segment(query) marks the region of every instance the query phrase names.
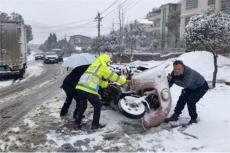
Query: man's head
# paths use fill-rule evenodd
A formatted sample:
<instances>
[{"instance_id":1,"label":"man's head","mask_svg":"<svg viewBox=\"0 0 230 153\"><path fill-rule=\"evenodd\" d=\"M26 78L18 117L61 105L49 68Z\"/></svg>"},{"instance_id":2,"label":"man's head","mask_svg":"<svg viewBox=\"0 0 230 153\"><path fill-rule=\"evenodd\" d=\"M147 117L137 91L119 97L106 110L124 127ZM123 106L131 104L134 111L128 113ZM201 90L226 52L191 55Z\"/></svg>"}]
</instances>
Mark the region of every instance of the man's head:
<instances>
[{"instance_id":1,"label":"man's head","mask_svg":"<svg viewBox=\"0 0 230 153\"><path fill-rule=\"evenodd\" d=\"M100 60L101 64L106 64L107 65L112 61L109 55L105 54L101 54L98 58Z\"/></svg>"},{"instance_id":2,"label":"man's head","mask_svg":"<svg viewBox=\"0 0 230 153\"><path fill-rule=\"evenodd\" d=\"M182 61L180 60L176 60L175 62L174 60L173 66L175 75L178 76L185 74L184 73L184 65Z\"/></svg>"}]
</instances>

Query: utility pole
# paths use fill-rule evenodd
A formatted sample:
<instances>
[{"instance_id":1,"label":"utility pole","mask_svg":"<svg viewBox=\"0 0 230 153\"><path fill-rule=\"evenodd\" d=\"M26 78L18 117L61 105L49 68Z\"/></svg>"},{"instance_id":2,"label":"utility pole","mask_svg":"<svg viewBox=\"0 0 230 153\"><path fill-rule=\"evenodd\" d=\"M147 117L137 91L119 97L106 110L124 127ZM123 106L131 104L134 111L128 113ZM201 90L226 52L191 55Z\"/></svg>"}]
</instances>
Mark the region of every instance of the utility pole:
<instances>
[{"instance_id":1,"label":"utility pole","mask_svg":"<svg viewBox=\"0 0 230 153\"><path fill-rule=\"evenodd\" d=\"M114 20L113 18L112 28L112 32L116 31L115 30L115 28L113 27L115 27L114 23L115 25Z\"/></svg>"},{"instance_id":2,"label":"utility pole","mask_svg":"<svg viewBox=\"0 0 230 153\"><path fill-rule=\"evenodd\" d=\"M119 30L120 39L119 44L120 45L119 50L120 62L122 57L123 52L123 48L122 48L124 45L124 38L123 40L124 34L124 11L121 4L119 6L119 10L118 14L119 22L120 29Z\"/></svg>"},{"instance_id":3,"label":"utility pole","mask_svg":"<svg viewBox=\"0 0 230 153\"><path fill-rule=\"evenodd\" d=\"M101 13L100 15L99 11L95 19L97 22L98 20L98 27L97 25L98 31L98 39L100 42L100 36L101 26L101 22L103 18L102 16L101 18ZM97 45L97 49L100 56L100 52L99 47L100 47L98 43Z\"/></svg>"}]
</instances>

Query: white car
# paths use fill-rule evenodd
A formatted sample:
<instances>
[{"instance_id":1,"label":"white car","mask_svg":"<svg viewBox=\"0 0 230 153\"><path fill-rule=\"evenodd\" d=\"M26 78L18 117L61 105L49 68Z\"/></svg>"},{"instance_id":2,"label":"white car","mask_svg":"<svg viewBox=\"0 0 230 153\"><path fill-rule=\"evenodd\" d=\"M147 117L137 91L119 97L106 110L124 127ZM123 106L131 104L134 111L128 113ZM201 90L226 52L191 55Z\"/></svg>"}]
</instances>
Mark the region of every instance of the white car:
<instances>
[{"instance_id":1,"label":"white car","mask_svg":"<svg viewBox=\"0 0 230 153\"><path fill-rule=\"evenodd\" d=\"M132 81L131 90L133 90L136 92L144 92L142 93L148 92L152 92L153 96L149 103L150 107L150 111L144 115L143 120L143 125L145 128L149 128L155 126L156 126L163 122L167 116L171 108L171 105L172 101L170 91L166 74L163 67L158 66L160 67L153 68L142 72L137 74L132 77ZM155 103L157 101L159 105L155 108L151 108L151 101Z\"/></svg>"},{"instance_id":2,"label":"white car","mask_svg":"<svg viewBox=\"0 0 230 153\"><path fill-rule=\"evenodd\" d=\"M46 64L51 63L58 63L59 62L59 58L57 54L54 52L46 52L44 59L44 63Z\"/></svg>"}]
</instances>

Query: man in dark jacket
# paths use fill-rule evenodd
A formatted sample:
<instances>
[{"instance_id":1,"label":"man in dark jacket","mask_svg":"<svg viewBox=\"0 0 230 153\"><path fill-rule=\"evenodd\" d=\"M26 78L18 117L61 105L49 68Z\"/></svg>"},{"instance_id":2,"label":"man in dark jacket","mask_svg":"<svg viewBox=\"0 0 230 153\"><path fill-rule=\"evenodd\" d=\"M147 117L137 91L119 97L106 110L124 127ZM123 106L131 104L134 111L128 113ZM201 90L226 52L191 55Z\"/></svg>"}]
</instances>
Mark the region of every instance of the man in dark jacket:
<instances>
[{"instance_id":1,"label":"man in dark jacket","mask_svg":"<svg viewBox=\"0 0 230 153\"><path fill-rule=\"evenodd\" d=\"M73 99L75 99L76 103L76 108L74 112L73 116L75 119L76 111L77 107L79 107L79 103L77 101L77 96L76 90L75 88L79 80L82 75L86 70L89 66L90 65L82 65L84 66L80 66L73 69L70 74L68 74L64 80L62 85L61 88L65 91L67 98L66 96L66 100L62 107L60 114L60 116L62 116L66 115Z\"/></svg>"},{"instance_id":2,"label":"man in dark jacket","mask_svg":"<svg viewBox=\"0 0 230 153\"><path fill-rule=\"evenodd\" d=\"M188 124L197 123L197 117L198 117L196 109L196 103L202 98L209 88L207 83L203 76L194 70L183 64L183 62L179 60L178 60L173 63L173 67L174 69L170 75L169 73L168 79L170 88L174 83L177 85L184 88L178 100L175 108L174 113L171 117L166 119L166 121L177 121L179 117L179 116L184 108L185 104L187 104L188 111L191 118L191 119Z\"/></svg>"}]
</instances>

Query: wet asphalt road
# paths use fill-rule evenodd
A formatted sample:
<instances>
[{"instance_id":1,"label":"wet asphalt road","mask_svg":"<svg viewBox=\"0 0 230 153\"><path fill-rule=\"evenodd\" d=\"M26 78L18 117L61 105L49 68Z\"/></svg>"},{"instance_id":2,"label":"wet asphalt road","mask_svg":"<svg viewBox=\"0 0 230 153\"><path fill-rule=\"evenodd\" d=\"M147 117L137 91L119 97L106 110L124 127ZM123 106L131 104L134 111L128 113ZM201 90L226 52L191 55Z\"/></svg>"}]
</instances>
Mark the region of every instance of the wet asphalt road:
<instances>
[{"instance_id":1,"label":"wet asphalt road","mask_svg":"<svg viewBox=\"0 0 230 153\"><path fill-rule=\"evenodd\" d=\"M41 75L32 77L20 83L17 83L8 87L0 89L0 133L2 133L17 122L32 109L36 106L58 94L58 91L61 91L60 87L62 83L63 79L66 74L66 70L62 67L60 62L60 64L50 64L48 65L44 64L43 67L44 69ZM34 62L40 62L38 61L31 61ZM32 64L34 63L29 63Z\"/></svg>"}]
</instances>

